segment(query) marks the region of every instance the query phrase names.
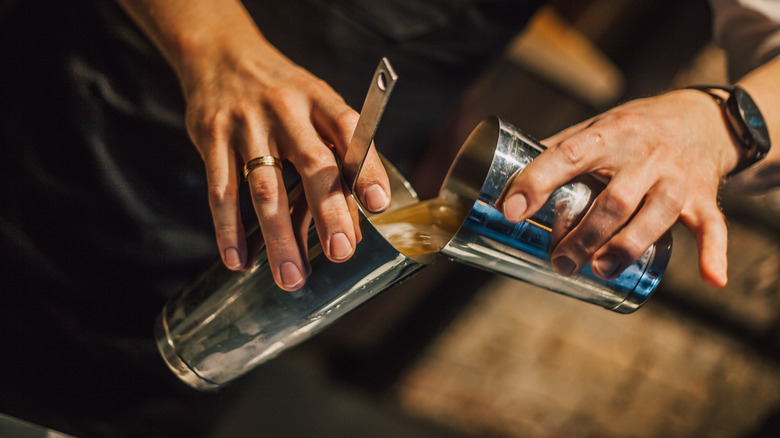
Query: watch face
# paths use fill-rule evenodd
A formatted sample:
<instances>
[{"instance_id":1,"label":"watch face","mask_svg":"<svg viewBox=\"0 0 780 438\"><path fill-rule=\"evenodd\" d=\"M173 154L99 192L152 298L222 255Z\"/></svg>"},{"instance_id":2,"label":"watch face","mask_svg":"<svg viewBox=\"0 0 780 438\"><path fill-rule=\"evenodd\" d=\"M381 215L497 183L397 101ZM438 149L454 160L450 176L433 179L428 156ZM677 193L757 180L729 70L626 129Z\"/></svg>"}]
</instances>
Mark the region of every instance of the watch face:
<instances>
[{"instance_id":1,"label":"watch face","mask_svg":"<svg viewBox=\"0 0 780 438\"><path fill-rule=\"evenodd\" d=\"M768 130L764 119L757 106L748 93L739 87L734 87L732 98L737 107L738 113L748 131L747 133L751 138L757 149L756 154L756 158L762 157L769 151L770 145Z\"/></svg>"}]
</instances>

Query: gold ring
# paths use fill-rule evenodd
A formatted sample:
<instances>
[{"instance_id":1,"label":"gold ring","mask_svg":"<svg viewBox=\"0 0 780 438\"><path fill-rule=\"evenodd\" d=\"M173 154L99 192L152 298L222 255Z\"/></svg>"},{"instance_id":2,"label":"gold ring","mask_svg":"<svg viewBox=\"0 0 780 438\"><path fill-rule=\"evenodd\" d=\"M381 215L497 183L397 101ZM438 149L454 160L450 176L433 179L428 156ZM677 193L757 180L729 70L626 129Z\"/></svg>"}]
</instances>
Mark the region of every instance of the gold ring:
<instances>
[{"instance_id":1,"label":"gold ring","mask_svg":"<svg viewBox=\"0 0 780 438\"><path fill-rule=\"evenodd\" d=\"M268 155L270 156L261 156L253 159L247 162L244 167L244 173L245 179L248 179L248 175L256 168L262 166L274 166L281 170L283 168L281 160L275 157Z\"/></svg>"}]
</instances>

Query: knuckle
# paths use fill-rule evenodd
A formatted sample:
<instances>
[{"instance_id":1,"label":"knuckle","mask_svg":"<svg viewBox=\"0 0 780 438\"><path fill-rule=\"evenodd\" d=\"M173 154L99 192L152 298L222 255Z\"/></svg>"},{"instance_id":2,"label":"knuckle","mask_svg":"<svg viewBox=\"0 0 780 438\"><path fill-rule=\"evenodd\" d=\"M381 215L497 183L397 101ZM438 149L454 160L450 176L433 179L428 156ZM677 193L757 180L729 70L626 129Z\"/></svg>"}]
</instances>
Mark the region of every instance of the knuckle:
<instances>
[{"instance_id":1,"label":"knuckle","mask_svg":"<svg viewBox=\"0 0 780 438\"><path fill-rule=\"evenodd\" d=\"M193 138L198 143L214 143L219 137L220 133L226 130L228 121L230 117L227 111L222 110L214 112L199 112L187 117L187 124Z\"/></svg>"},{"instance_id":2,"label":"knuckle","mask_svg":"<svg viewBox=\"0 0 780 438\"><path fill-rule=\"evenodd\" d=\"M267 89L266 97L267 97L265 104L272 109L273 112L280 113L289 113L296 107L296 103L299 95L297 91L288 87L274 86Z\"/></svg>"},{"instance_id":3,"label":"knuckle","mask_svg":"<svg viewBox=\"0 0 780 438\"><path fill-rule=\"evenodd\" d=\"M308 149L297 157L297 162L295 163L303 173L307 173L320 171L325 168L338 172L334 156L332 151L326 147L313 147Z\"/></svg>"},{"instance_id":4,"label":"knuckle","mask_svg":"<svg viewBox=\"0 0 780 438\"><path fill-rule=\"evenodd\" d=\"M252 104L247 103L241 105L233 110L230 116L235 122L248 126L251 126L251 122L259 118L260 112L256 106Z\"/></svg>"},{"instance_id":5,"label":"knuckle","mask_svg":"<svg viewBox=\"0 0 780 438\"><path fill-rule=\"evenodd\" d=\"M610 246L612 246L614 251L619 254L623 254L625 258L632 260L637 260L647 249L650 245L634 233L627 233L613 240Z\"/></svg>"},{"instance_id":6,"label":"knuckle","mask_svg":"<svg viewBox=\"0 0 780 438\"><path fill-rule=\"evenodd\" d=\"M361 187L368 187L374 184L378 184L382 185L387 181L387 177L384 166L382 166L377 157L373 157L369 155L363 165L358 181L358 185Z\"/></svg>"},{"instance_id":7,"label":"knuckle","mask_svg":"<svg viewBox=\"0 0 780 438\"><path fill-rule=\"evenodd\" d=\"M343 208L340 204L334 203L330 203L335 205L330 205L326 206L320 210L318 215L324 223L333 224L351 220L351 217L345 205Z\"/></svg>"},{"instance_id":8,"label":"knuckle","mask_svg":"<svg viewBox=\"0 0 780 438\"><path fill-rule=\"evenodd\" d=\"M523 195L529 204L528 209L532 206L540 206L556 188L558 184L554 180L552 172L546 172L539 167L535 166L533 162L521 171L513 176L507 186L504 196L506 198L512 195L519 194Z\"/></svg>"},{"instance_id":9,"label":"knuckle","mask_svg":"<svg viewBox=\"0 0 780 438\"><path fill-rule=\"evenodd\" d=\"M573 139L567 139L567 140L559 144L556 149L565 160L567 164L578 168L584 160L585 152L584 147L580 141Z\"/></svg>"},{"instance_id":10,"label":"knuckle","mask_svg":"<svg viewBox=\"0 0 780 438\"><path fill-rule=\"evenodd\" d=\"M644 114L633 108L622 107L617 111L611 112L607 120L608 122L609 129L617 131L622 135L626 135L639 134L641 127L653 122L652 118L649 118Z\"/></svg>"},{"instance_id":11,"label":"knuckle","mask_svg":"<svg viewBox=\"0 0 780 438\"><path fill-rule=\"evenodd\" d=\"M715 202L707 203L700 201L700 205L694 205L689 208L684 208L679 215L680 219L687 224L690 224L697 228L706 225L713 227L717 227L724 230L726 229L726 219L723 213Z\"/></svg>"},{"instance_id":12,"label":"knuckle","mask_svg":"<svg viewBox=\"0 0 780 438\"><path fill-rule=\"evenodd\" d=\"M250 178L250 192L253 199L257 202L261 204L275 203L279 198L279 182L274 178L262 178L255 176L254 178Z\"/></svg>"},{"instance_id":13,"label":"knuckle","mask_svg":"<svg viewBox=\"0 0 780 438\"><path fill-rule=\"evenodd\" d=\"M678 189L674 188L672 189L660 191L657 195L662 206L664 206L666 210L676 213L680 212L684 204L685 197L682 191Z\"/></svg>"},{"instance_id":14,"label":"knuckle","mask_svg":"<svg viewBox=\"0 0 780 438\"><path fill-rule=\"evenodd\" d=\"M633 196L625 188L621 189L611 188L608 186L602 193L602 204L607 212L611 215L617 217L624 217L633 213L636 206Z\"/></svg>"},{"instance_id":15,"label":"knuckle","mask_svg":"<svg viewBox=\"0 0 780 438\"><path fill-rule=\"evenodd\" d=\"M336 130L336 135L342 138L347 138L351 137L356 127L358 120L358 114L350 108L346 108L336 113L333 119L334 123L334 127Z\"/></svg>"},{"instance_id":16,"label":"knuckle","mask_svg":"<svg viewBox=\"0 0 780 438\"><path fill-rule=\"evenodd\" d=\"M635 126L639 123L644 120L644 117L632 110L624 108L616 112L611 115L612 120L617 126L621 126L626 128L630 128Z\"/></svg>"},{"instance_id":17,"label":"knuckle","mask_svg":"<svg viewBox=\"0 0 780 438\"><path fill-rule=\"evenodd\" d=\"M597 247L597 243L598 239L595 234L587 238L582 239L575 242L575 248L576 252L584 256L588 257L596 251Z\"/></svg>"},{"instance_id":18,"label":"knuckle","mask_svg":"<svg viewBox=\"0 0 780 438\"><path fill-rule=\"evenodd\" d=\"M570 247L570 252L582 260L589 259L596 250L600 242L600 234L593 230L589 230L582 233L576 238L572 240Z\"/></svg>"},{"instance_id":19,"label":"knuckle","mask_svg":"<svg viewBox=\"0 0 780 438\"><path fill-rule=\"evenodd\" d=\"M294 237L284 236L278 237L278 233L276 237L268 238L265 242L267 250L272 254L283 254L289 251L290 248L297 248L297 243Z\"/></svg>"},{"instance_id":20,"label":"knuckle","mask_svg":"<svg viewBox=\"0 0 780 438\"><path fill-rule=\"evenodd\" d=\"M216 207L220 207L229 203L233 198L233 196L228 186L220 184L211 184L208 189L208 197L210 202L212 206Z\"/></svg>"},{"instance_id":21,"label":"knuckle","mask_svg":"<svg viewBox=\"0 0 780 438\"><path fill-rule=\"evenodd\" d=\"M234 224L215 224L215 232L218 242L230 242L235 239L238 234L238 227Z\"/></svg>"}]
</instances>

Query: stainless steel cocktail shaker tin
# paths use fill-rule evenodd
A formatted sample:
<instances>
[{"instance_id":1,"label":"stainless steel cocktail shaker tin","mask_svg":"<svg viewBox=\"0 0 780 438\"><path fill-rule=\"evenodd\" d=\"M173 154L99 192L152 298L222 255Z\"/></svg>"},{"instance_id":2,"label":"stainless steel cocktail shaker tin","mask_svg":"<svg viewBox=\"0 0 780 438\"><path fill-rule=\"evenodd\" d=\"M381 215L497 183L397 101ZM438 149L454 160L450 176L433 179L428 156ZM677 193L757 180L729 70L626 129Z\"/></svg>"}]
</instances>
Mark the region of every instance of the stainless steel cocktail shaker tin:
<instances>
[{"instance_id":1,"label":"stainless steel cocktail shaker tin","mask_svg":"<svg viewBox=\"0 0 780 438\"><path fill-rule=\"evenodd\" d=\"M456 261L525 281L550 290L601 306L620 313L630 313L640 307L650 296L657 286L670 258L672 242L671 233L667 232L634 263L615 279L609 280L598 279L587 267L576 275L567 277L555 273L550 262L550 250L560 237L579 222L605 185L590 175L582 176L556 190L538 212L526 221L515 223L507 221L497 206L504 188L511 177L522 169L545 148L501 119L491 118L482 122L467 139L451 167L438 196L448 204L467 206L469 212L456 234L440 252Z\"/></svg>"},{"instance_id":2,"label":"stainless steel cocktail shaker tin","mask_svg":"<svg viewBox=\"0 0 780 438\"><path fill-rule=\"evenodd\" d=\"M314 226L310 228L308 238L308 256L312 272L301 289L291 292L279 288L274 282L264 248L255 258L249 270L237 272L228 270L221 262L217 262L199 278L165 305L155 327L157 345L167 364L179 378L194 388L205 390L218 388L286 349L307 339L337 319L375 295L389 288L435 260L435 253L406 256L393 247L372 225L367 215L361 209L359 221L362 239L349 261L333 264L324 254ZM396 209L418 202L416 194L396 170L386 164L392 189L391 208Z\"/></svg>"},{"instance_id":3,"label":"stainless steel cocktail shaker tin","mask_svg":"<svg viewBox=\"0 0 780 438\"><path fill-rule=\"evenodd\" d=\"M581 177L556 190L544 206L529 220L518 223L507 222L496 205L508 181L544 149L541 145L499 118L490 118L478 125L462 147L443 183L432 214L447 212L443 220L404 213L424 206L408 182L388 163L384 162L391 182L392 196L388 212L374 216L360 208L359 225L363 238L352 257L344 263L333 263L325 257L313 225L309 231L307 255L313 271L301 289L290 293L279 288L274 283L264 249L255 258L249 270L238 272L228 271L220 261L165 305L155 327L157 345L165 361L178 377L194 388L205 390L219 388L284 350L307 339L368 299L390 288L432 262L440 254L458 262L522 280L550 290L622 313L632 312L643 304L657 287L671 255L671 236L668 232L618 277L608 281L597 278L586 268L575 276L564 277L554 271L550 262L550 250L556 239L578 222L603 187L603 183L589 176ZM413 239L402 243L392 233L400 228L387 227L388 219L398 216L403 222L400 230L412 229ZM418 249L431 241L439 243L422 251Z\"/></svg>"}]
</instances>

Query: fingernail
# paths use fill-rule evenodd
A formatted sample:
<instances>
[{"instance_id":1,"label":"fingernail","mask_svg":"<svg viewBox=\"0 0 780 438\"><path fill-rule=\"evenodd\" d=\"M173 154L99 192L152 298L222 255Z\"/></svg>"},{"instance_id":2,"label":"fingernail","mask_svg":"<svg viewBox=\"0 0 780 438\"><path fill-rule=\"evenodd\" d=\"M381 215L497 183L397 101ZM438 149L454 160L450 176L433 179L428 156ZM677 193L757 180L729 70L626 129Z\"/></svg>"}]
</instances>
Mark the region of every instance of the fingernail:
<instances>
[{"instance_id":1,"label":"fingernail","mask_svg":"<svg viewBox=\"0 0 780 438\"><path fill-rule=\"evenodd\" d=\"M368 209L373 212L377 212L382 211L388 207L390 200L388 196L379 184L374 184L364 191L364 201Z\"/></svg>"},{"instance_id":2,"label":"fingernail","mask_svg":"<svg viewBox=\"0 0 780 438\"><path fill-rule=\"evenodd\" d=\"M604 254L593 262L593 268L596 274L600 277L605 278L609 278L616 272L620 265L620 261L618 257L612 254Z\"/></svg>"},{"instance_id":3,"label":"fingernail","mask_svg":"<svg viewBox=\"0 0 780 438\"><path fill-rule=\"evenodd\" d=\"M572 274L576 268L576 264L572 260L565 256L560 256L552 260L552 264L554 268L559 274L567 276Z\"/></svg>"},{"instance_id":4,"label":"fingernail","mask_svg":"<svg viewBox=\"0 0 780 438\"><path fill-rule=\"evenodd\" d=\"M303 277L300 270L297 265L292 262L285 262L280 265L280 273L283 285L287 288L293 288L299 285L303 281Z\"/></svg>"},{"instance_id":5,"label":"fingernail","mask_svg":"<svg viewBox=\"0 0 780 438\"><path fill-rule=\"evenodd\" d=\"M340 232L335 234L331 237L329 246L330 248L330 254L332 258L337 260L341 260L346 258L352 254L353 250L352 246L349 240L345 234Z\"/></svg>"},{"instance_id":6,"label":"fingernail","mask_svg":"<svg viewBox=\"0 0 780 438\"><path fill-rule=\"evenodd\" d=\"M238 251L235 247L229 247L224 250L224 261L226 266L230 269L237 269L241 267L241 262L240 257Z\"/></svg>"},{"instance_id":7,"label":"fingernail","mask_svg":"<svg viewBox=\"0 0 780 438\"><path fill-rule=\"evenodd\" d=\"M521 219L527 208L527 201L525 197L521 194L514 194L505 200L503 207L503 211L506 218L511 221L518 221Z\"/></svg>"}]
</instances>

